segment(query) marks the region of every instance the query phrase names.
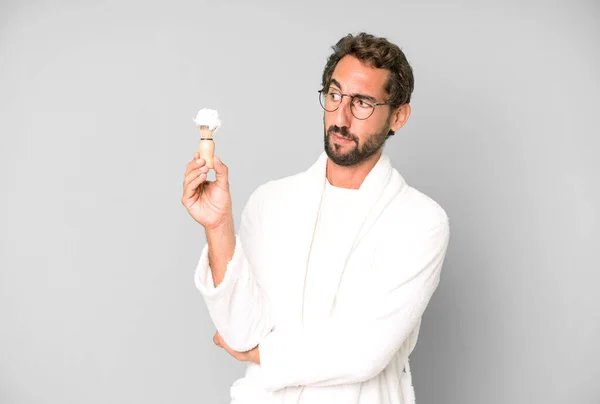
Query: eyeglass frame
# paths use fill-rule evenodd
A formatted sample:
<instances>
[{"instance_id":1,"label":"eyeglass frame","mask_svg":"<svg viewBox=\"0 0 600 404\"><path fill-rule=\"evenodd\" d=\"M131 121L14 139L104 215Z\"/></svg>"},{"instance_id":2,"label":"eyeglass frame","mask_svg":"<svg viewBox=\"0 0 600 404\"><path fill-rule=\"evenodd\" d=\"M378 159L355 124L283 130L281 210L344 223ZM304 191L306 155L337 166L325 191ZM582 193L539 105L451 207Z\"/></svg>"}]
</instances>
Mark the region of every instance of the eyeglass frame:
<instances>
[{"instance_id":1,"label":"eyeglass frame","mask_svg":"<svg viewBox=\"0 0 600 404\"><path fill-rule=\"evenodd\" d=\"M372 112L365 118L358 118L354 113L352 108L352 104L355 97L361 97L361 94L349 95L351 94L338 93L341 95L341 99L338 105L335 109L330 111L325 108L321 101L321 95L326 89L318 90L319 98L319 103L323 109L327 112L333 112L337 111L342 103L344 96L350 97L350 109L352 114L356 119L361 120L365 120L371 117L375 111L375 107L385 105L394 105L390 102L376 103L369 103L373 105Z\"/></svg>"}]
</instances>

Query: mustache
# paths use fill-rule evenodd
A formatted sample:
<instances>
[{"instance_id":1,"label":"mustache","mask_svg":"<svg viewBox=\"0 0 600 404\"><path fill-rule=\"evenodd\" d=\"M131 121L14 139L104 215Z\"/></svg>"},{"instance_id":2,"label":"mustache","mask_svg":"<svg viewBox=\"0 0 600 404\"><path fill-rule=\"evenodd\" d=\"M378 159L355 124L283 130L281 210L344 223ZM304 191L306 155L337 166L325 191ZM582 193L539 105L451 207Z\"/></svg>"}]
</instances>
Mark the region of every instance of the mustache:
<instances>
[{"instance_id":1,"label":"mustache","mask_svg":"<svg viewBox=\"0 0 600 404\"><path fill-rule=\"evenodd\" d=\"M330 136L337 133L338 134L351 140L357 143L358 143L358 141L357 137L348 131L347 127L341 127L341 128L335 125L331 125L328 129L327 131L327 135Z\"/></svg>"}]
</instances>

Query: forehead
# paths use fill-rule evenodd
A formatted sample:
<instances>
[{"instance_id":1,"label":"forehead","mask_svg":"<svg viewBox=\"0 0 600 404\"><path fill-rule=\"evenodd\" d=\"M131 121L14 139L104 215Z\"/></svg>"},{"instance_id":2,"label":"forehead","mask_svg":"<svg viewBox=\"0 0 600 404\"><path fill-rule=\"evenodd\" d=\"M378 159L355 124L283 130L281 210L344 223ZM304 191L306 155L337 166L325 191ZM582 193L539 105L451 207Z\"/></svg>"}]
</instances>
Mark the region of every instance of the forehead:
<instances>
[{"instance_id":1,"label":"forehead","mask_svg":"<svg viewBox=\"0 0 600 404\"><path fill-rule=\"evenodd\" d=\"M336 66L332 75L332 79L334 79L340 83L344 92L352 94L359 93L376 97L380 97L386 94L385 90L385 86L387 82L389 73L386 69L372 67L362 62L354 56L348 55L342 58Z\"/></svg>"}]
</instances>

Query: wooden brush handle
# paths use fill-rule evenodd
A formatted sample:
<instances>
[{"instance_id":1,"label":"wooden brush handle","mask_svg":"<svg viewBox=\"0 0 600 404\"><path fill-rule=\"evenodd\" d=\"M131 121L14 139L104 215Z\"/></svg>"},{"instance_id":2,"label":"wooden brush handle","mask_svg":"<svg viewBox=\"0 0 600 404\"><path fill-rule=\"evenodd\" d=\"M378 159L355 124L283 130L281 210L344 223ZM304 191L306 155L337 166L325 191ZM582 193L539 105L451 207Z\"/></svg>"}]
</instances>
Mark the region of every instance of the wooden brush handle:
<instances>
[{"instance_id":1,"label":"wooden brush handle","mask_svg":"<svg viewBox=\"0 0 600 404\"><path fill-rule=\"evenodd\" d=\"M214 140L210 139L201 139L199 145L199 150L200 158L205 159L207 167L214 169L214 165L213 160L215 147Z\"/></svg>"}]
</instances>

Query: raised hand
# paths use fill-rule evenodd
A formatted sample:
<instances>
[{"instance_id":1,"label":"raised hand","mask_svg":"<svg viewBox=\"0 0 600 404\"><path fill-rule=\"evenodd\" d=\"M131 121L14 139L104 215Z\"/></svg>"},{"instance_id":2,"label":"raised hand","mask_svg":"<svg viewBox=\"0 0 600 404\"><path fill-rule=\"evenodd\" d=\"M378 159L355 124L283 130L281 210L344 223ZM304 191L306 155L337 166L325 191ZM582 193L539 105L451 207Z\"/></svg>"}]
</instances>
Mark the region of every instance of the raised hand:
<instances>
[{"instance_id":1,"label":"raised hand","mask_svg":"<svg viewBox=\"0 0 600 404\"><path fill-rule=\"evenodd\" d=\"M207 175L209 169L206 165L205 160L199 157L199 153L194 153L194 159L187 164L183 184L183 190L182 203L194 219L208 230L216 228L231 218L232 214L232 210L231 195L229 191L228 176L228 168L216 155L214 158L214 168L216 176L216 181L206 181Z\"/></svg>"}]
</instances>

